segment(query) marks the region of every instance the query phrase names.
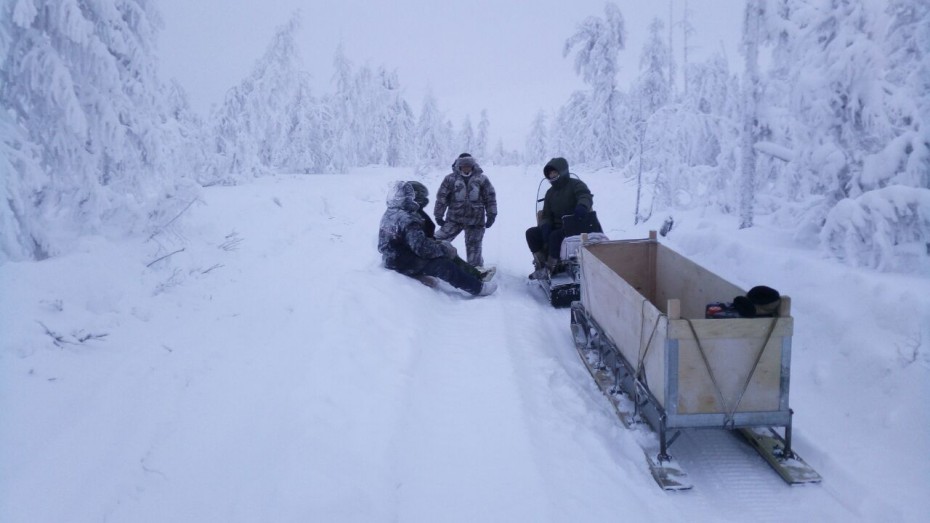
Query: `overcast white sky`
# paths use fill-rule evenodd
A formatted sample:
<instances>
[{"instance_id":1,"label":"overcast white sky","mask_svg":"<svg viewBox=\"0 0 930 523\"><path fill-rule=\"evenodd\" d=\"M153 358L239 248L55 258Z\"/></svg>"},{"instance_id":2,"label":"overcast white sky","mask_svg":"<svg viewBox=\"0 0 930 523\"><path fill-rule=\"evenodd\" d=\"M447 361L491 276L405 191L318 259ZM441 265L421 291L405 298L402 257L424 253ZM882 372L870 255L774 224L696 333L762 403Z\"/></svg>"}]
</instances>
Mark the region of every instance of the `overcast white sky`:
<instances>
[{"instance_id":1,"label":"overcast white sky","mask_svg":"<svg viewBox=\"0 0 930 523\"><path fill-rule=\"evenodd\" d=\"M296 9L302 11L302 25L298 38L303 62L312 76L316 94L331 92L332 60L337 44L342 41L348 58L356 65L384 66L397 70L408 101L418 114L426 89L432 89L442 109L457 127L468 114L476 125L482 109L488 109L493 143L502 137L508 148L522 149L529 126L538 109L550 113L564 103L572 91L585 87L573 69L573 55L562 58L564 42L587 16L604 17L604 0L389 0L266 0L259 2L240 0L163 0L159 3L165 22L159 43L161 65L166 78L176 78L187 90L195 110L206 116L212 105L221 102L226 90L242 81L265 50L276 27L286 22ZM689 0L695 32L689 55L693 62L722 47L727 51L733 69L741 66L737 48L741 27L743 2L736 0ZM624 86L637 74L639 57L651 18L659 15L667 24L670 1L616 0L624 16L629 36L619 83ZM674 35L676 61L681 65L682 37L679 29ZM680 20L685 0L672 0L675 21Z\"/></svg>"}]
</instances>

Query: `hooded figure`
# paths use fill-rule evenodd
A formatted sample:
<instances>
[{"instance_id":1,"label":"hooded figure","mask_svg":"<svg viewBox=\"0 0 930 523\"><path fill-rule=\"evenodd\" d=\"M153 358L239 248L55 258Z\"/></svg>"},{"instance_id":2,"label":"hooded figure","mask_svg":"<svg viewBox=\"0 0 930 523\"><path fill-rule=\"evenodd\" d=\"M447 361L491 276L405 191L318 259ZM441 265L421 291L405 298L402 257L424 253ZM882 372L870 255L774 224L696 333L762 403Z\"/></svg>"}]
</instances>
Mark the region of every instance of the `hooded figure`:
<instances>
[{"instance_id":1,"label":"hooded figure","mask_svg":"<svg viewBox=\"0 0 930 523\"><path fill-rule=\"evenodd\" d=\"M490 228L496 219L497 211L496 191L476 160L466 152L453 162L453 171L444 178L437 193L434 215L436 222L441 228L436 234L437 239L452 241L464 230L467 256L467 261L477 267L483 266L482 245L485 228Z\"/></svg>"},{"instance_id":2,"label":"hooded figure","mask_svg":"<svg viewBox=\"0 0 930 523\"><path fill-rule=\"evenodd\" d=\"M428 201L428 193L423 185L418 182L401 182L395 183L387 198L387 209L382 217L379 230L378 247L385 267L412 277L424 275L436 277L473 295L488 295L496 289L496 284L490 282L484 283L478 278L457 267L453 260L458 255L450 243L438 241L428 236L425 229L428 217L419 211Z\"/></svg>"},{"instance_id":3,"label":"hooded figure","mask_svg":"<svg viewBox=\"0 0 930 523\"><path fill-rule=\"evenodd\" d=\"M551 187L545 194L541 220L539 225L549 224L553 231L562 227L562 216L570 214L583 215L593 209L593 196L585 183L578 179L571 179L568 162L564 158L558 157L550 160L543 169L543 176L550 181ZM557 174L553 177L549 175L553 172Z\"/></svg>"},{"instance_id":4,"label":"hooded figure","mask_svg":"<svg viewBox=\"0 0 930 523\"><path fill-rule=\"evenodd\" d=\"M570 214L582 220L593 208L593 196L585 183L578 179L571 177L567 160L560 157L551 159L543 168L543 175L551 184L544 197L544 202L537 226L527 229L526 234L527 244L534 256L535 271L530 275L531 279L543 278L554 269L560 256L561 243L565 236L563 229L562 217Z\"/></svg>"}]
</instances>

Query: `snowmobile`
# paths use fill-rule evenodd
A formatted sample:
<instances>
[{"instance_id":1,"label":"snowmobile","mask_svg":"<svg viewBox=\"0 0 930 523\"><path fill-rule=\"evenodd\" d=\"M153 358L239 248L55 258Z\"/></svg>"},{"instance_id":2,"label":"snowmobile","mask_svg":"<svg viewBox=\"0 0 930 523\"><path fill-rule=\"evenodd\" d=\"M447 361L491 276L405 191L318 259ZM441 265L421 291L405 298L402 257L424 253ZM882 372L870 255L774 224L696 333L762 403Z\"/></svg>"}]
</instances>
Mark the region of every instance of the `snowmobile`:
<instances>
[{"instance_id":1,"label":"snowmobile","mask_svg":"<svg viewBox=\"0 0 930 523\"><path fill-rule=\"evenodd\" d=\"M547 277L530 281L538 285L552 306L558 308L569 307L573 301L580 300L580 272L578 260L578 255L581 245L588 243L596 243L609 240L603 232L595 211L591 210L580 220L572 215L566 215L562 217L563 228L566 234L561 246L559 263L549 272ZM542 217L542 208L548 181L544 178L539 184L537 191L536 208L536 220L538 226ZM577 178L575 174L570 175Z\"/></svg>"}]
</instances>

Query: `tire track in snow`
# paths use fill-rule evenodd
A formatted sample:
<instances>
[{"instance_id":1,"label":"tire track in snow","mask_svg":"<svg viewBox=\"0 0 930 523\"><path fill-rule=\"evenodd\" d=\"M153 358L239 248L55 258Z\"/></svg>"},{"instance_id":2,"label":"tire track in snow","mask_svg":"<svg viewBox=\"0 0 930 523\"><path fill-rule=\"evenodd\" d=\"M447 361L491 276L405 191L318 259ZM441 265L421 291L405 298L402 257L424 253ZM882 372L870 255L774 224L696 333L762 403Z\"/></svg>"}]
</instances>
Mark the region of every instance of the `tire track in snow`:
<instances>
[{"instance_id":1,"label":"tire track in snow","mask_svg":"<svg viewBox=\"0 0 930 523\"><path fill-rule=\"evenodd\" d=\"M493 296L479 299L440 289L429 294L431 315L411 327L417 330L412 340L414 354L410 363L407 388L393 442L397 477L397 519L405 521L545 521L538 473L526 466L532 461L524 414L514 382L519 380L497 335L505 318L501 300L506 301L503 289Z\"/></svg>"}]
</instances>

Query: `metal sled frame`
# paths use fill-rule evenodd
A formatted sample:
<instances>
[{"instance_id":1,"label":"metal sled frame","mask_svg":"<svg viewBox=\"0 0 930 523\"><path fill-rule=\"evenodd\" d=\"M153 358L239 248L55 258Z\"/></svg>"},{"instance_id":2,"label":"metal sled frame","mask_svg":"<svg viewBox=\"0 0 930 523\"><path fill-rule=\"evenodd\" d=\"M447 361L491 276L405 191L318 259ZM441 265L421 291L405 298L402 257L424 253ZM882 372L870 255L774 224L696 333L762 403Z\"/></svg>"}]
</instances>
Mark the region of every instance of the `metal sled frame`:
<instances>
[{"instance_id":1,"label":"metal sled frame","mask_svg":"<svg viewBox=\"0 0 930 523\"><path fill-rule=\"evenodd\" d=\"M618 300L619 296L601 289L592 289L591 284L610 286L609 282L598 279L594 282L582 278L581 292L586 294L596 290L602 298L597 303L605 320L619 322L612 331L605 330L579 300L571 305L571 327L577 351L600 389L611 402L619 418L629 428L645 420L657 437L657 448L644 448L654 478L666 490L680 490L690 488L687 475L669 453L669 449L684 428L722 428L738 432L789 484L819 482L822 478L794 453L791 444L792 412L788 405L788 397L791 339L789 327L782 324L779 336L771 336L781 318L774 318L768 333L772 341L780 351L776 360L768 360L776 371L780 366L780 380L774 383L775 408L726 412L715 411L697 412L680 408L698 392L679 380L679 337L668 335L657 335L654 357L663 369L657 392L650 389L646 375L638 369L611 340L610 331L616 336L618 326L627 325L630 320L621 309L614 310L616 301L602 301L603 297ZM726 329L725 320L710 320L704 324ZM595 276L599 273L586 274L586 252L582 262L584 276ZM617 287L621 293L633 292L632 287ZM668 313L669 318L680 318L679 313ZM714 374L708 366L711 381ZM656 395L665 399L664 404ZM668 320L683 322L690 320Z\"/></svg>"}]
</instances>

